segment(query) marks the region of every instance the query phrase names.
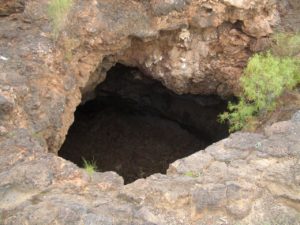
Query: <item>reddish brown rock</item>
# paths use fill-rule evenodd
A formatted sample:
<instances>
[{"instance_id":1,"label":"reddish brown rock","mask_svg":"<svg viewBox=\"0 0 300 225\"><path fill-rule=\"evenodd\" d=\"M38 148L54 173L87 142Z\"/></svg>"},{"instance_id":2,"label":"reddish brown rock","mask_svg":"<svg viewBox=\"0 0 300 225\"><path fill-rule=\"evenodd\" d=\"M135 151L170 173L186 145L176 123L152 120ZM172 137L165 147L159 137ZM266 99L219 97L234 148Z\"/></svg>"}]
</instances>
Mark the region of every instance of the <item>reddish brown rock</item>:
<instances>
[{"instance_id":1,"label":"reddish brown rock","mask_svg":"<svg viewBox=\"0 0 300 225\"><path fill-rule=\"evenodd\" d=\"M24 11L25 5L25 0L1 0L0 3L0 16L7 16L14 13L20 13Z\"/></svg>"}]
</instances>

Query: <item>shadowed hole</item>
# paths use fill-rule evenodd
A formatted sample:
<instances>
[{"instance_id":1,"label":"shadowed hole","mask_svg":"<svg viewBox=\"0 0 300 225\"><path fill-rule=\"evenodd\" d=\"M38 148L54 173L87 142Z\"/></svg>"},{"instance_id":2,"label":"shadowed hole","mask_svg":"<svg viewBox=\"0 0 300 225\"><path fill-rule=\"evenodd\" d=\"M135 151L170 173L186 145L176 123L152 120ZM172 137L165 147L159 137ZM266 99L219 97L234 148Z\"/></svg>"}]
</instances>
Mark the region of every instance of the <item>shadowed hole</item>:
<instances>
[{"instance_id":1,"label":"shadowed hole","mask_svg":"<svg viewBox=\"0 0 300 225\"><path fill-rule=\"evenodd\" d=\"M64 144L59 152L60 156L73 162L82 168L83 164L82 158L96 162L98 171L114 171L123 176L125 183L129 183L139 178L143 178L155 173L165 173L170 163L203 149L210 144L227 136L227 127L216 122L217 115L226 109L227 102L216 96L186 95L178 95L164 87L161 83L146 76L137 69L118 64L110 69L104 82L97 86L94 98L80 105L75 112L75 120L69 131Z\"/></svg>"}]
</instances>

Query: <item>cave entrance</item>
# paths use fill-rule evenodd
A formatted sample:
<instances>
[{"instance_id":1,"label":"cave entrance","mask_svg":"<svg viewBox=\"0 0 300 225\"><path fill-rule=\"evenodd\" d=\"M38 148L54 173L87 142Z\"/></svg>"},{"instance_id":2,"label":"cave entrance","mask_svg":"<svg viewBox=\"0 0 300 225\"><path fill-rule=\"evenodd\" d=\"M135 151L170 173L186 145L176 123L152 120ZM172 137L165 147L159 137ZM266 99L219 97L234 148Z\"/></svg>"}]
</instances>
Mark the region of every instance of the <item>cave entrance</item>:
<instances>
[{"instance_id":1,"label":"cave entrance","mask_svg":"<svg viewBox=\"0 0 300 225\"><path fill-rule=\"evenodd\" d=\"M60 156L75 163L79 166L83 167L83 159L96 162L99 172L114 171L123 176L125 183L129 183L139 178L143 178L155 173L165 173L169 164L204 148L210 144L227 136L227 127L216 122L217 115L225 110L227 103L216 96L186 95L178 95L167 89L159 82L146 76L137 69L118 64L108 71L106 80L95 88L95 98L79 105L75 113L75 120L69 131L65 141L59 153Z\"/></svg>"}]
</instances>

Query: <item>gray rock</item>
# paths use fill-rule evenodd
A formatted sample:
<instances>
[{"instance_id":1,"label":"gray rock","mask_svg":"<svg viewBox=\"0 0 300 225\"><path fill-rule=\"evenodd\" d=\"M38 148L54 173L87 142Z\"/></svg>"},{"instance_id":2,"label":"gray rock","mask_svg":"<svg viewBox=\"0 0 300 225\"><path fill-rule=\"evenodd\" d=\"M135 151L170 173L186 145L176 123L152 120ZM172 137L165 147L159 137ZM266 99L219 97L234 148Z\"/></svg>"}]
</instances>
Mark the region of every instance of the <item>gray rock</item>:
<instances>
[{"instance_id":1,"label":"gray rock","mask_svg":"<svg viewBox=\"0 0 300 225\"><path fill-rule=\"evenodd\" d=\"M191 172L197 173L201 174L203 169L205 169L210 164L213 159L210 155L203 151L198 151L200 152L195 153L192 155L182 159L180 159L171 164L170 165L167 171L167 174L185 174Z\"/></svg>"},{"instance_id":2,"label":"gray rock","mask_svg":"<svg viewBox=\"0 0 300 225\"><path fill-rule=\"evenodd\" d=\"M239 159L244 159L250 154L250 150L252 149L238 149L237 147L243 146L238 143L235 143L235 142L231 140L226 139L224 140L219 142L212 145L207 148L206 149L205 151L214 157L216 160L224 162L228 162ZM233 145L237 148L225 148L227 142L231 143L226 146Z\"/></svg>"},{"instance_id":3,"label":"gray rock","mask_svg":"<svg viewBox=\"0 0 300 225\"><path fill-rule=\"evenodd\" d=\"M230 136L224 143L225 148L231 149L248 150L255 150L260 144L263 141L264 137L262 134L248 133L247 133L238 132L231 135Z\"/></svg>"},{"instance_id":4,"label":"gray rock","mask_svg":"<svg viewBox=\"0 0 300 225\"><path fill-rule=\"evenodd\" d=\"M260 157L271 157L269 156L276 157L285 157L289 155L290 154L289 145L290 144L285 143L285 141L280 138L282 136L277 136L277 138L273 140L265 140L259 143L261 144L257 146L257 155Z\"/></svg>"},{"instance_id":5,"label":"gray rock","mask_svg":"<svg viewBox=\"0 0 300 225\"><path fill-rule=\"evenodd\" d=\"M15 105L14 102L1 95L0 96L0 115L5 115L13 111L14 105Z\"/></svg>"},{"instance_id":6,"label":"gray rock","mask_svg":"<svg viewBox=\"0 0 300 225\"><path fill-rule=\"evenodd\" d=\"M124 179L116 173L114 172L107 172L103 173L94 173L92 177L92 182L99 186L99 188L104 188L104 190L114 190L119 188L124 185Z\"/></svg>"},{"instance_id":7,"label":"gray rock","mask_svg":"<svg viewBox=\"0 0 300 225\"><path fill-rule=\"evenodd\" d=\"M151 3L152 9L155 15L159 16L166 15L174 10L178 11L182 11L184 7L188 4L188 1L186 0L171 0L173 1L167 0L158 1L156 0L152 0Z\"/></svg>"},{"instance_id":8,"label":"gray rock","mask_svg":"<svg viewBox=\"0 0 300 225\"><path fill-rule=\"evenodd\" d=\"M192 202L195 208L195 212L197 213L201 213L205 209L212 210L216 210L225 206L226 204L226 186L221 184L209 184L211 185L206 185L200 188L196 188L192 193Z\"/></svg>"},{"instance_id":9,"label":"gray rock","mask_svg":"<svg viewBox=\"0 0 300 225\"><path fill-rule=\"evenodd\" d=\"M300 110L296 112L291 119L292 122L299 123L300 121Z\"/></svg>"}]
</instances>

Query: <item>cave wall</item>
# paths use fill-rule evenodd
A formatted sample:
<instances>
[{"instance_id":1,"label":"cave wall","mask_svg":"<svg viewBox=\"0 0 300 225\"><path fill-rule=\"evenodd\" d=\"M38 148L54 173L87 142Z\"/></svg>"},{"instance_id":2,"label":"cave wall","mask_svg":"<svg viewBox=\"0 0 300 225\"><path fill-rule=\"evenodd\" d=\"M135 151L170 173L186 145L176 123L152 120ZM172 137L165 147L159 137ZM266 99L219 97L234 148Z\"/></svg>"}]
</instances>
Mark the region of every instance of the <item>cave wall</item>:
<instances>
[{"instance_id":1,"label":"cave wall","mask_svg":"<svg viewBox=\"0 0 300 225\"><path fill-rule=\"evenodd\" d=\"M238 92L238 85L237 81L248 58L253 52L263 49L268 45L268 36L272 31L272 27L277 25L280 18L273 0L258 1L250 0L244 1L218 0L204 1L181 0L175 1L138 1L112 0L75 1L68 17L62 20L64 26L58 38L53 37L51 24L47 15L48 0L29 0L27 1L14 1L7 6L7 16L1 18L0 22L1 40L0 38L1 53L6 60L0 60L1 74L1 93L12 107L5 115L6 120L2 120L1 124L9 132L16 127L29 129L33 133L37 133L45 140L50 152L57 152L73 120L73 114L82 97L88 96L95 86L104 80L108 69L117 62L137 67L145 73L161 82L167 87L177 93L214 94L225 96ZM26 4L19 14L9 10L17 6L21 2ZM18 115L17 119L12 115Z\"/></svg>"},{"instance_id":2,"label":"cave wall","mask_svg":"<svg viewBox=\"0 0 300 225\"><path fill-rule=\"evenodd\" d=\"M280 19L274 1L257 2L251 1L240 3L233 1L227 1L223 2L217 1L204 2L200 1L165 1L161 2L153 1L135 1L124 4L121 0L115 8L112 3L108 1L94 3L97 8L89 11L90 18L97 15L97 19L87 24L81 31L85 35L84 29L93 30L89 43L93 50L98 49L103 52L108 51L112 62L121 62L127 65L138 67L144 72L163 83L167 87L177 93L210 94L218 94L224 97L238 92L238 78L242 75L242 70L251 54L268 48L270 43L268 35L272 33L272 27L279 25ZM71 24L65 38L72 39L74 35ZM78 37L78 24L82 23L83 18L78 18L76 25L76 34ZM89 65L92 61L88 55L86 59Z\"/></svg>"},{"instance_id":3,"label":"cave wall","mask_svg":"<svg viewBox=\"0 0 300 225\"><path fill-rule=\"evenodd\" d=\"M94 1L90 4L79 2L72 10L65 25L65 29L56 45L63 49L57 53L65 60L68 53L72 56L64 66L63 72L71 70L76 80L76 85L80 90L81 100L85 101L86 96L93 95L94 88L105 79L107 71L118 62L138 68L145 74L159 81L169 89L178 94L202 94L207 95L214 94L226 98L239 93L239 79L249 57L254 53L268 49L272 45L269 35L278 30L299 30L297 15L299 4L293 0L287 1L274 1L270 0L260 1L233 1L229 0L221 1L195 1L189 0L167 1L107 1ZM58 67L61 68L61 60Z\"/></svg>"}]
</instances>

